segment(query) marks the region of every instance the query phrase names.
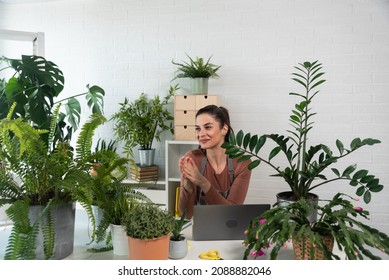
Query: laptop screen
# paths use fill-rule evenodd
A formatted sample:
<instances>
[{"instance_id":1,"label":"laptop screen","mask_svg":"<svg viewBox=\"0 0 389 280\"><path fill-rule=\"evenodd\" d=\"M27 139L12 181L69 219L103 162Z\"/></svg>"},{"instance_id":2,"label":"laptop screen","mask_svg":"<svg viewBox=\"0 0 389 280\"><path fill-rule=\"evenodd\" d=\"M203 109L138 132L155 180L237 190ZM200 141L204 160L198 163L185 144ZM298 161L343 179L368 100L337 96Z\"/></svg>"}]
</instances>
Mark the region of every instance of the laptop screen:
<instances>
[{"instance_id":1,"label":"laptop screen","mask_svg":"<svg viewBox=\"0 0 389 280\"><path fill-rule=\"evenodd\" d=\"M251 220L260 215L265 211L270 209L270 204L245 204L241 205L194 205L192 232L193 240L244 240L245 238L244 232Z\"/></svg>"}]
</instances>

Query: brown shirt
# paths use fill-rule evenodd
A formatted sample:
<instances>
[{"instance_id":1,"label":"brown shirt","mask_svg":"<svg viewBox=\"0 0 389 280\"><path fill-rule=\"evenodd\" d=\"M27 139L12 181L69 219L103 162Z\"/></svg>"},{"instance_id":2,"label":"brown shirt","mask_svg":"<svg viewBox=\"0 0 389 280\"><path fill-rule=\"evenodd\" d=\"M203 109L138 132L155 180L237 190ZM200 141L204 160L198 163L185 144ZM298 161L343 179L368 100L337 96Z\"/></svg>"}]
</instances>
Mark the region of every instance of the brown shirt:
<instances>
[{"instance_id":1,"label":"brown shirt","mask_svg":"<svg viewBox=\"0 0 389 280\"><path fill-rule=\"evenodd\" d=\"M207 162L203 175L207 178L211 185L210 190L204 195L201 197L209 204L222 204L226 205L231 204L243 204L247 194L251 175L251 171L247 167L251 161L238 162L233 158L233 168L234 180L231 186L231 184L228 169L228 163L220 174L216 174L211 165ZM182 214L185 209L187 210L187 219L191 218L193 214L193 207L197 202L197 187L191 195L182 187L183 178L181 178L181 182L179 204L179 209ZM204 152L199 149L186 152L185 156L191 156L199 169L202 161L205 156ZM218 191L226 191L230 188L229 195L225 198Z\"/></svg>"}]
</instances>

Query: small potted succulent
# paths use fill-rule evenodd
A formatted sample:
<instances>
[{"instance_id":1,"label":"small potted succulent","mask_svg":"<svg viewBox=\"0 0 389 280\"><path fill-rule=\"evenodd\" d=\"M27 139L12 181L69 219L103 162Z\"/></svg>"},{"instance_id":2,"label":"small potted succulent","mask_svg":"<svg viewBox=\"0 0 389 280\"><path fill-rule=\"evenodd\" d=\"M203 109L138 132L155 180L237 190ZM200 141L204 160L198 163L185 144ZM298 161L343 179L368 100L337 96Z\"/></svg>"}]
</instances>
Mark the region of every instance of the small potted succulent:
<instances>
[{"instance_id":1,"label":"small potted succulent","mask_svg":"<svg viewBox=\"0 0 389 280\"><path fill-rule=\"evenodd\" d=\"M187 55L189 61L176 62L172 59L172 63L178 67L178 68L174 77L173 80L180 78L190 78L192 83L191 90L192 94L208 94L208 82L209 78L218 78L219 76L217 72L221 67L210 62L212 55L206 60L200 57L193 58Z\"/></svg>"},{"instance_id":2,"label":"small potted succulent","mask_svg":"<svg viewBox=\"0 0 389 280\"><path fill-rule=\"evenodd\" d=\"M179 219L176 219L174 227L170 238L169 245L169 258L174 259L180 259L185 257L188 251L187 244L187 239L182 233L183 228L186 222L187 222L186 217L186 212L184 212Z\"/></svg>"}]
</instances>

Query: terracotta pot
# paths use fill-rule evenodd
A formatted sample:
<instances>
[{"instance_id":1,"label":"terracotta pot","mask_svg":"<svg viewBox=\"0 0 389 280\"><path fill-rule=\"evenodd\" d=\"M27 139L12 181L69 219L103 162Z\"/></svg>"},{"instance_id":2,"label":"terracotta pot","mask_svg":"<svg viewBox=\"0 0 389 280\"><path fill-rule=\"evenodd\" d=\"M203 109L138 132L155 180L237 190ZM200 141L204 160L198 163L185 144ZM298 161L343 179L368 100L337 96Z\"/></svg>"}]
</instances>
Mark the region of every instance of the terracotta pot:
<instances>
[{"instance_id":1,"label":"terracotta pot","mask_svg":"<svg viewBox=\"0 0 389 280\"><path fill-rule=\"evenodd\" d=\"M169 253L169 245L170 233L165 236L159 238L149 239L139 239L133 238L128 236L129 256L129 260L167 260Z\"/></svg>"}]
</instances>

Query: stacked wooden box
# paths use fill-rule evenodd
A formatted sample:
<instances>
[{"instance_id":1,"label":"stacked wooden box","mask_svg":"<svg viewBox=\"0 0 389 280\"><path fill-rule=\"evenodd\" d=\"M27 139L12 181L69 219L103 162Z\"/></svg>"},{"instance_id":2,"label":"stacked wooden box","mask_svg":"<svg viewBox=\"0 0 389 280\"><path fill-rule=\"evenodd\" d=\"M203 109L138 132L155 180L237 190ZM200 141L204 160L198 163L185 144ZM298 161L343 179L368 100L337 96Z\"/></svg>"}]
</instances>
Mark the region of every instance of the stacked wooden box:
<instances>
[{"instance_id":1,"label":"stacked wooden box","mask_svg":"<svg viewBox=\"0 0 389 280\"><path fill-rule=\"evenodd\" d=\"M176 95L174 98L174 140L181 140L192 141L196 140L195 129L195 116L198 110L208 105L214 104L215 105L220 106L221 101L220 96L216 95Z\"/></svg>"}]
</instances>

